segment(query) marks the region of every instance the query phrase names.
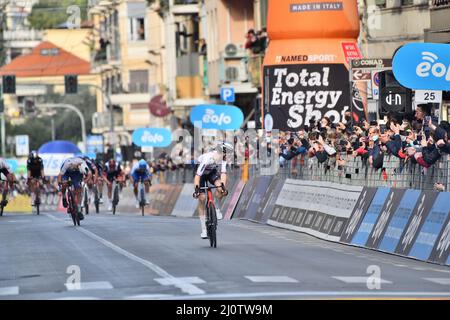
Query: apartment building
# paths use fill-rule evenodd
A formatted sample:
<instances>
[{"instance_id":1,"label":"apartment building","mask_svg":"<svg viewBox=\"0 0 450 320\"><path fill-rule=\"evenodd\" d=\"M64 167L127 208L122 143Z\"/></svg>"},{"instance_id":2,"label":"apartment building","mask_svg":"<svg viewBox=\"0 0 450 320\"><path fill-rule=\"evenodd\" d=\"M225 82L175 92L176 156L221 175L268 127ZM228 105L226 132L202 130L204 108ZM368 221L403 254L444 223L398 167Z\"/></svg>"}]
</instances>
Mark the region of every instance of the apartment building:
<instances>
[{"instance_id":1,"label":"apartment building","mask_svg":"<svg viewBox=\"0 0 450 320\"><path fill-rule=\"evenodd\" d=\"M397 48L409 42L421 42L425 41L425 37L424 30L429 29L431 24L430 7L428 0L360 0L358 3L361 20L361 25L360 46L363 56L369 58L391 58Z\"/></svg>"},{"instance_id":2,"label":"apartment building","mask_svg":"<svg viewBox=\"0 0 450 320\"><path fill-rule=\"evenodd\" d=\"M94 45L91 56L92 72L100 74L103 89L110 98L114 114L114 123L115 135L111 136L107 134L110 130L110 109L106 104L98 110L93 119L94 133L105 134L107 143L115 142L121 145L131 145L131 133L134 129L147 126L154 127L162 127L167 126L167 119L153 116L150 112L148 106L151 99L159 94L164 94L164 89L161 85L164 80L162 67L164 55L153 48L160 48L163 34L162 19L154 9L148 6L146 1L90 1L90 7L88 12L94 24L92 38ZM156 51L159 55L157 60L153 55Z\"/></svg>"},{"instance_id":3,"label":"apartment building","mask_svg":"<svg viewBox=\"0 0 450 320\"><path fill-rule=\"evenodd\" d=\"M4 19L4 25L5 29L2 35L5 49L5 63L8 63L15 58L23 54L27 54L43 40L43 33L38 30L30 29L27 22L27 18L31 11L33 5L39 1L37 0L22 0L12 1L0 0L0 20Z\"/></svg>"}]
</instances>

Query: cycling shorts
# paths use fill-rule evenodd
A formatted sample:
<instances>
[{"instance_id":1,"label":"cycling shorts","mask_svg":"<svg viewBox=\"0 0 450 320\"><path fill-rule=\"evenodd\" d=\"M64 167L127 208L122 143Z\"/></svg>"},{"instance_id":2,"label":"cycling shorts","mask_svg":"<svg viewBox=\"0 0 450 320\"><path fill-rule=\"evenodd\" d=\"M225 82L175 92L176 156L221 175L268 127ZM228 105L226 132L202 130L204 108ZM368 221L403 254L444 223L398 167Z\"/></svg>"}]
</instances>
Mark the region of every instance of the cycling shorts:
<instances>
[{"instance_id":1,"label":"cycling shorts","mask_svg":"<svg viewBox=\"0 0 450 320\"><path fill-rule=\"evenodd\" d=\"M71 180L74 187L77 188L81 188L81 183L83 179L83 175L77 170L78 171L73 171L67 170L65 174L63 175L62 180L65 181Z\"/></svg>"},{"instance_id":2,"label":"cycling shorts","mask_svg":"<svg viewBox=\"0 0 450 320\"><path fill-rule=\"evenodd\" d=\"M220 180L221 178L219 173L216 168L207 173L205 173L201 176L200 180L200 184L199 187L205 187L205 183L207 187L207 185L208 181L211 185L215 185L216 181ZM200 190L200 193L204 193L206 191L204 190Z\"/></svg>"},{"instance_id":3,"label":"cycling shorts","mask_svg":"<svg viewBox=\"0 0 450 320\"><path fill-rule=\"evenodd\" d=\"M141 172L137 170L133 172L131 176L132 176L134 182L136 183L140 180L146 181L144 180L149 180L151 176L149 172L145 171Z\"/></svg>"}]
</instances>

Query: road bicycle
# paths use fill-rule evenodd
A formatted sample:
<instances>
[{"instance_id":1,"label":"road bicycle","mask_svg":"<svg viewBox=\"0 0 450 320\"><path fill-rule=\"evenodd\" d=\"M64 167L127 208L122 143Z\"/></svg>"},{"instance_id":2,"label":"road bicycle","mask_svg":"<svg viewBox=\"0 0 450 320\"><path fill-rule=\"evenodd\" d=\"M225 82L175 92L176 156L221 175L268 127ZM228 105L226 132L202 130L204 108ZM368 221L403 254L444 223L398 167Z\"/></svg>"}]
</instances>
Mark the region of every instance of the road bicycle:
<instances>
[{"instance_id":1,"label":"road bicycle","mask_svg":"<svg viewBox=\"0 0 450 320\"><path fill-rule=\"evenodd\" d=\"M75 199L75 189L71 180L67 181L68 185L66 189L67 202L68 202L67 212L71 215L74 225L75 226L80 226L80 217L79 217L77 205Z\"/></svg>"},{"instance_id":2,"label":"road bicycle","mask_svg":"<svg viewBox=\"0 0 450 320\"><path fill-rule=\"evenodd\" d=\"M112 209L113 215L115 215L117 204L118 206L119 200L120 184L115 180L117 179L113 179L113 183L112 188L113 192L112 203Z\"/></svg>"},{"instance_id":3,"label":"road bicycle","mask_svg":"<svg viewBox=\"0 0 450 320\"><path fill-rule=\"evenodd\" d=\"M144 213L146 204L145 185L143 179L140 179L139 181L138 192L139 206L141 210L142 216L144 216Z\"/></svg>"},{"instance_id":4,"label":"road bicycle","mask_svg":"<svg viewBox=\"0 0 450 320\"><path fill-rule=\"evenodd\" d=\"M0 204L0 216L4 215L3 214L4 209L8 203L8 199L7 199L9 188L9 184L7 180L2 180L4 179L0 180L0 184L2 192L1 194L2 196Z\"/></svg>"},{"instance_id":5,"label":"road bicycle","mask_svg":"<svg viewBox=\"0 0 450 320\"><path fill-rule=\"evenodd\" d=\"M89 188L87 183L83 181L82 186L82 209L83 207L86 214L87 216L89 213L89 201L90 203L89 194Z\"/></svg>"},{"instance_id":6,"label":"road bicycle","mask_svg":"<svg viewBox=\"0 0 450 320\"><path fill-rule=\"evenodd\" d=\"M205 190L207 198L205 202L205 208L206 220L205 222L207 230L207 235L210 241L210 246L216 248L217 246L217 225L218 227L217 218L216 207L215 207L213 195L212 190L220 187L224 189L224 196L228 195L228 192L224 188L224 186L207 186L207 181L204 187L200 187L200 190Z\"/></svg>"},{"instance_id":7,"label":"road bicycle","mask_svg":"<svg viewBox=\"0 0 450 320\"><path fill-rule=\"evenodd\" d=\"M93 188L94 196L94 204L97 215L99 212L100 200L98 186L96 185L95 184Z\"/></svg>"},{"instance_id":8,"label":"road bicycle","mask_svg":"<svg viewBox=\"0 0 450 320\"><path fill-rule=\"evenodd\" d=\"M35 193L35 199L34 197L33 205L36 209L37 216L38 215L40 214L41 196L41 178L33 178L31 179L36 180L35 190L34 195ZM42 181L45 183L45 180Z\"/></svg>"}]
</instances>

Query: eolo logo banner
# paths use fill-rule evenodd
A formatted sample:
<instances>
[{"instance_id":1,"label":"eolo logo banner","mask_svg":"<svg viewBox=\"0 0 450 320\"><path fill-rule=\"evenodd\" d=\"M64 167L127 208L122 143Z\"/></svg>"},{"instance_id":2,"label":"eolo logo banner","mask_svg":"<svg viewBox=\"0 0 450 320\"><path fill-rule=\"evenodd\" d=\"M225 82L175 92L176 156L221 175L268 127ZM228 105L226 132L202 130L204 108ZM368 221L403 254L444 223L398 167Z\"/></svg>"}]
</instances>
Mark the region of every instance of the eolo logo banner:
<instances>
[{"instance_id":1,"label":"eolo logo banner","mask_svg":"<svg viewBox=\"0 0 450 320\"><path fill-rule=\"evenodd\" d=\"M243 122L244 118L242 111L237 107L229 105L198 105L192 109L190 115L190 119L192 123L195 127L205 129L228 130L236 130L240 128Z\"/></svg>"},{"instance_id":2,"label":"eolo logo banner","mask_svg":"<svg viewBox=\"0 0 450 320\"><path fill-rule=\"evenodd\" d=\"M405 87L416 90L435 90L446 91L450 90L450 44L418 43L411 43L401 47L394 56L393 61L393 73L398 82Z\"/></svg>"}]
</instances>

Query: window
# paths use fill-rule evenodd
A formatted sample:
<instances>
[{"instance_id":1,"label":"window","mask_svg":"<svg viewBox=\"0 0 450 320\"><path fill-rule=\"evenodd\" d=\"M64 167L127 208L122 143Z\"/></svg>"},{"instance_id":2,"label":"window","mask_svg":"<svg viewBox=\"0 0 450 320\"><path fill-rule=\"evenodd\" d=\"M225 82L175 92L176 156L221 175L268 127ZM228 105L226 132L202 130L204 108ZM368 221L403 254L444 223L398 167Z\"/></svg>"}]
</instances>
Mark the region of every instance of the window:
<instances>
[{"instance_id":1,"label":"window","mask_svg":"<svg viewBox=\"0 0 450 320\"><path fill-rule=\"evenodd\" d=\"M149 74L148 70L133 70L129 72L129 92L132 93L148 93L149 85L148 87Z\"/></svg>"},{"instance_id":2,"label":"window","mask_svg":"<svg viewBox=\"0 0 450 320\"><path fill-rule=\"evenodd\" d=\"M47 49L42 49L40 50L40 54L43 56L54 56L59 55L59 49L57 48L45 48Z\"/></svg>"},{"instance_id":3,"label":"window","mask_svg":"<svg viewBox=\"0 0 450 320\"><path fill-rule=\"evenodd\" d=\"M139 3L133 2L135 3L128 3L127 7L129 36L129 41L142 41L146 40L146 21L145 17L146 7L146 2Z\"/></svg>"},{"instance_id":4,"label":"window","mask_svg":"<svg viewBox=\"0 0 450 320\"><path fill-rule=\"evenodd\" d=\"M141 41L146 40L145 23L145 18L131 18L129 19L130 31L130 40L133 41Z\"/></svg>"}]
</instances>

